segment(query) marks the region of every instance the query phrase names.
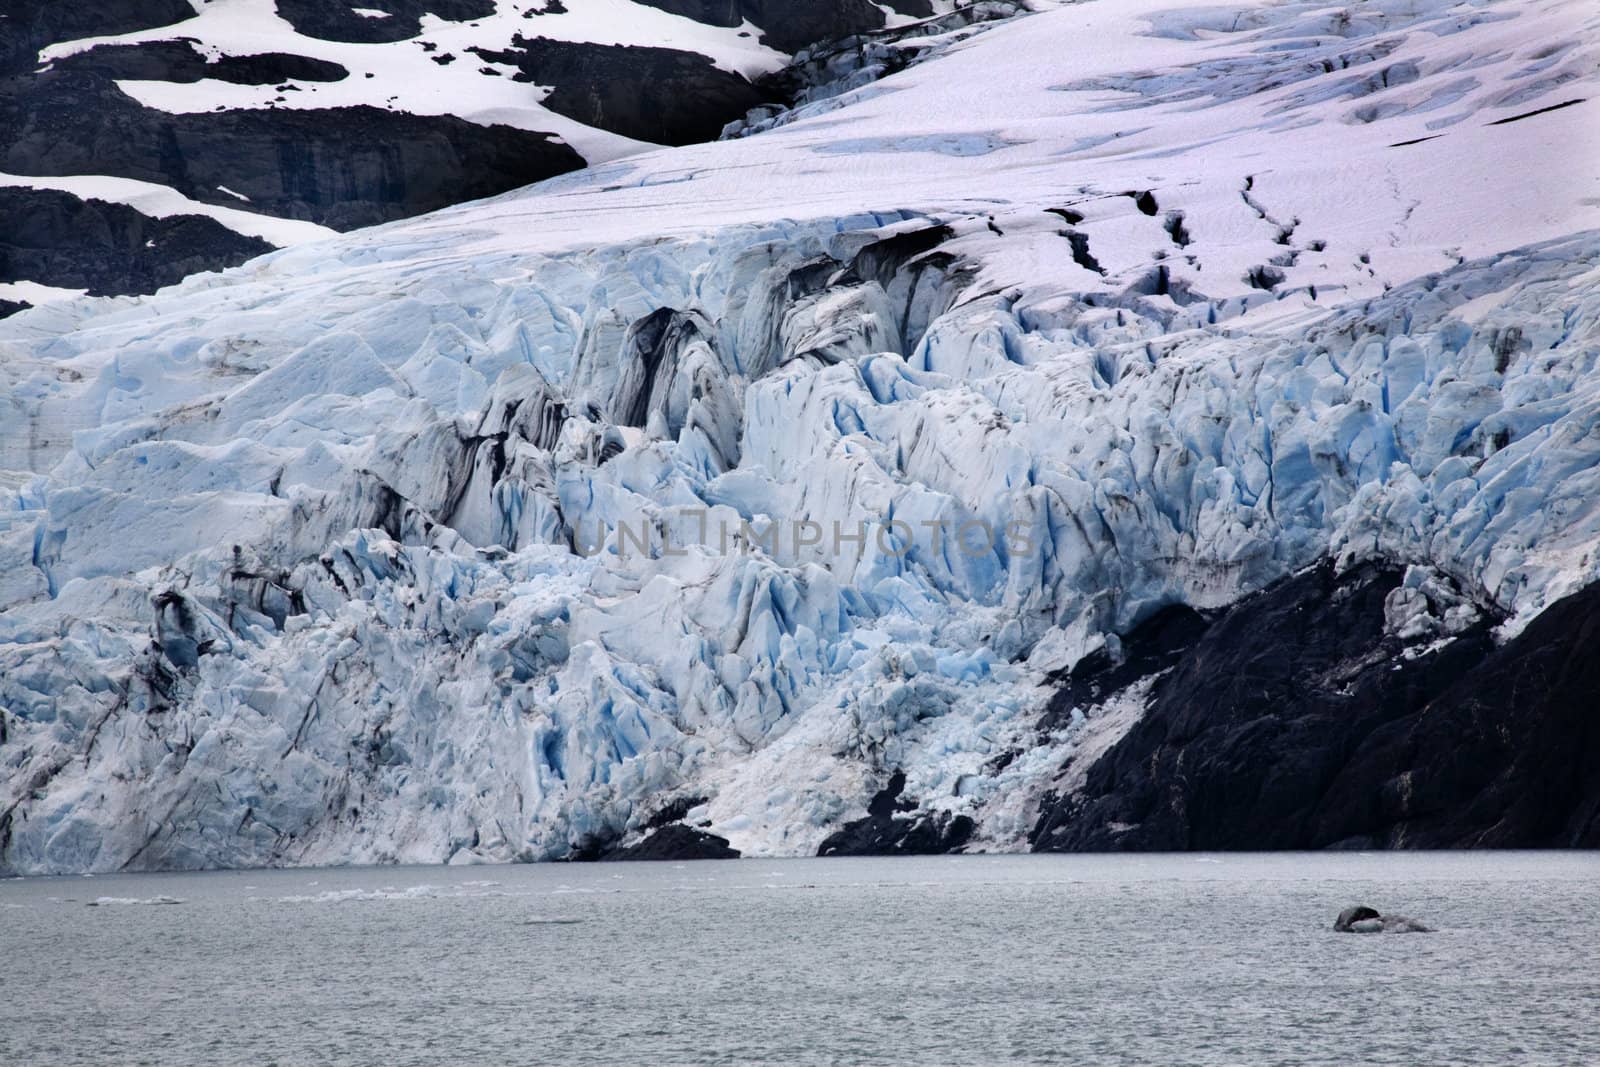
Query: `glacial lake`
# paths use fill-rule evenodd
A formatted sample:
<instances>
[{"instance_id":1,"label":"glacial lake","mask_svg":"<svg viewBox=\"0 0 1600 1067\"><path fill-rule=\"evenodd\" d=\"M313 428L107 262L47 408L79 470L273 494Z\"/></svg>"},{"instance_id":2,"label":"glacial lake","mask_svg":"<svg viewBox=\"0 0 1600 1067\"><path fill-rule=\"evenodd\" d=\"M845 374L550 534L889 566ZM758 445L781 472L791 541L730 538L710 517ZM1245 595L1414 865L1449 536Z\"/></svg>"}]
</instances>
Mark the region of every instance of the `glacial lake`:
<instances>
[{"instance_id":1,"label":"glacial lake","mask_svg":"<svg viewBox=\"0 0 1600 1067\"><path fill-rule=\"evenodd\" d=\"M1581 853L1334 854L966 857L271 871L0 880L0 1065L26 1065L845 1064L1600 1064L1600 856ZM1335 934L1330 927L1340 908L1360 901L1434 925L1428 934Z\"/></svg>"}]
</instances>

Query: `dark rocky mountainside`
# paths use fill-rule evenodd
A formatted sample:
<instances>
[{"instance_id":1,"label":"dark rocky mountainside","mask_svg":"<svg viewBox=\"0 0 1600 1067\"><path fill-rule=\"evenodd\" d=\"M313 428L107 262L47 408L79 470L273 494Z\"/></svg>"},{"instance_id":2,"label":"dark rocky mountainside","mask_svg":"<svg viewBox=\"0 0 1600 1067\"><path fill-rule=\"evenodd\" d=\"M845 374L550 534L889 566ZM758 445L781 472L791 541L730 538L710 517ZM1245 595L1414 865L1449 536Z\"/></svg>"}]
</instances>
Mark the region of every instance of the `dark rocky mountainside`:
<instances>
[{"instance_id":1,"label":"dark rocky mountainside","mask_svg":"<svg viewBox=\"0 0 1600 1067\"><path fill-rule=\"evenodd\" d=\"M638 861L732 859L739 858L740 853L730 847L726 839L680 824L673 824L654 831L637 845L618 849L601 857L608 861Z\"/></svg>"},{"instance_id":2,"label":"dark rocky mountainside","mask_svg":"<svg viewBox=\"0 0 1600 1067\"><path fill-rule=\"evenodd\" d=\"M373 3L353 6L321 0L277 0L276 9L301 34L322 39L355 43L387 43L411 39L420 33L422 15L429 14L454 23L489 17L496 9L495 0L379 0ZM388 18L364 17L357 9L387 12Z\"/></svg>"},{"instance_id":3,"label":"dark rocky mountainside","mask_svg":"<svg viewBox=\"0 0 1600 1067\"><path fill-rule=\"evenodd\" d=\"M218 189L222 185L250 199L251 209L285 218L304 219L342 230L378 223L501 192L584 165L581 155L545 135L504 126L482 126L451 116L419 116L368 106L335 109L235 110L195 114L171 114L140 106L94 68L94 52L45 74L0 85L0 171L45 176L104 174L165 185L196 201L237 209L240 199Z\"/></svg>"},{"instance_id":4,"label":"dark rocky mountainside","mask_svg":"<svg viewBox=\"0 0 1600 1067\"><path fill-rule=\"evenodd\" d=\"M1089 769L1082 793L1046 803L1031 839L1036 850L1119 850L1524 847L1600 847L1600 635L1600 586L1592 586L1548 608L1519 635L1496 648L1488 618L1440 647L1410 645L1385 633L1385 599L1401 582L1397 571L1365 567L1340 576L1327 563L1249 598L1187 634L1187 646L1175 651L1170 617L1128 639L1133 658L1145 643L1173 664L1155 683L1146 715ZM1103 662L1085 664L1064 686L1058 709L1081 700L1099 675L1117 671Z\"/></svg>"},{"instance_id":5,"label":"dark rocky mountainside","mask_svg":"<svg viewBox=\"0 0 1600 1067\"><path fill-rule=\"evenodd\" d=\"M721 70L705 56L668 49L566 42L516 36L512 49L499 51L475 50L480 58L519 67L516 81L555 86L542 103L547 109L590 126L657 144L680 145L715 139L728 122L771 98L743 78Z\"/></svg>"},{"instance_id":6,"label":"dark rocky mountainside","mask_svg":"<svg viewBox=\"0 0 1600 1067\"><path fill-rule=\"evenodd\" d=\"M24 74L36 68L38 51L49 44L95 36L124 33L172 24L192 16L195 9L185 0L101 0L95 3L53 3L46 0L0 0L0 71L0 76Z\"/></svg>"},{"instance_id":7,"label":"dark rocky mountainside","mask_svg":"<svg viewBox=\"0 0 1600 1067\"><path fill-rule=\"evenodd\" d=\"M774 99L774 86L760 86L706 54L681 48L590 43L547 28L574 9L556 1L496 4L495 0L378 0L351 6L308 0L276 0L284 26L281 49L219 53L183 27L207 8L178 0L130 0L90 5L31 0L0 3L0 173L17 179L104 176L154 183L202 205L249 211L347 231L497 194L582 167L591 160L550 132L472 115L472 91L449 90L461 112L441 114L405 110L373 74L293 50L310 40L422 49L430 70L524 84L526 103L594 129L648 143L677 145L716 138L727 123ZM271 247L201 213L145 221L145 230L183 233L127 255L128 205L65 206L78 192L8 196L0 210L0 230L14 234L0 263L0 282L26 281L99 293L146 293L193 272L232 266ZM761 42L782 52L887 24L886 7L863 0L696 2L653 0L647 6L699 21L724 36L747 21L761 28ZM145 105L117 82L184 85L204 80L266 89L265 104L170 111ZM107 43L40 63L40 49L66 42L169 28L168 39ZM428 25L482 35L483 45L448 50L430 39ZM317 90L333 86L341 91L339 106L311 106ZM926 0L901 0L890 7L912 15L932 12ZM510 38L485 30L510 18L523 29ZM43 221L25 219L34 203L47 213ZM350 105L351 85L366 96Z\"/></svg>"},{"instance_id":8,"label":"dark rocky mountainside","mask_svg":"<svg viewBox=\"0 0 1600 1067\"><path fill-rule=\"evenodd\" d=\"M216 269L271 251L272 246L259 239L239 234L204 216L149 217L125 205L82 199L60 191L0 187L0 217L9 221L0 231L0 278L26 278L46 285L87 290L90 295L111 295L130 291L153 292L194 272Z\"/></svg>"}]
</instances>

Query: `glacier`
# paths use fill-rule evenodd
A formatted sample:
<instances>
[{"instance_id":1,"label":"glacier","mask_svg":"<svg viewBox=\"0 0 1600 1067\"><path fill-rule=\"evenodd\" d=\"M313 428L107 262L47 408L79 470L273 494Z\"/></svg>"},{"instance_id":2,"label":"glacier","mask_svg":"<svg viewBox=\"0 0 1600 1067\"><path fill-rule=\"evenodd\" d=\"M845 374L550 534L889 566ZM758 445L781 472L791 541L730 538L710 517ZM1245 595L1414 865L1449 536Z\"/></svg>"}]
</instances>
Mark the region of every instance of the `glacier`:
<instances>
[{"instance_id":1,"label":"glacier","mask_svg":"<svg viewBox=\"0 0 1600 1067\"><path fill-rule=\"evenodd\" d=\"M882 80L840 86L746 137L633 156L478 203L290 249L144 297L67 301L0 322L0 870L23 873L312 864L537 861L635 845L665 822L688 824L748 855L812 855L890 779L941 827L960 817L967 849L1025 849L1041 803L1138 719L1149 681L1040 730L1054 679L1174 604L1211 612L1325 561L1407 568L1387 610L1394 632L1434 644L1489 616L1505 640L1600 574L1600 201L1589 162L1600 160L1593 13L1584 4L1383 0L1350 8L1310 0L1222 9L1090 0L916 41L917 62Z\"/></svg>"}]
</instances>

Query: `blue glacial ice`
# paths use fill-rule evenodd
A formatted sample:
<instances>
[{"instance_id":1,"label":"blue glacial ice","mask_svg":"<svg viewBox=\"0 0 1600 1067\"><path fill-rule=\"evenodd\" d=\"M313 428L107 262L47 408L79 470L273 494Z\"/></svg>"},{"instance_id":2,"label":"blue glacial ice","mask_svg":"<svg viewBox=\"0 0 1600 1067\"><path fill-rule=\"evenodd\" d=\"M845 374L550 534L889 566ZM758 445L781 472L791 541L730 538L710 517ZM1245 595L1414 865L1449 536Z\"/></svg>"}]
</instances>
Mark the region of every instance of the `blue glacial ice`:
<instances>
[{"instance_id":1,"label":"blue glacial ice","mask_svg":"<svg viewBox=\"0 0 1600 1067\"><path fill-rule=\"evenodd\" d=\"M116 310L90 330L13 344L30 370L14 387L30 432L6 437L6 466L46 472L10 480L2 494L0 656L10 868L43 871L279 863L540 859L638 830L669 797L706 797L702 821L749 854L806 852L861 805L883 767L904 767L912 790L976 819L989 847L1012 847L1072 737L1032 738L1044 669L1067 665L1169 603L1216 607L1325 556L1397 560L1472 600L1526 618L1600 568L1600 456L1593 365L1600 352L1600 240L1591 235L1462 266L1299 326L1176 329L1154 306L969 295L961 262L914 250L927 220L860 218L839 223L731 229L709 238L477 265L468 275L394 277L382 297L231 292L193 319ZM992 770L999 753L1041 746L1051 753Z\"/></svg>"},{"instance_id":2,"label":"blue glacial ice","mask_svg":"<svg viewBox=\"0 0 1600 1067\"><path fill-rule=\"evenodd\" d=\"M1488 164L1594 135L1581 107L1552 112L1551 125L1459 123L1446 138L1400 147L1448 108L1419 107L1473 70L1486 114L1549 38L1584 14L1572 0L1487 5L1512 20L1467 19L1442 1L1375 3L1342 24L1314 4L1260 5L1244 22L1133 1L1064 6L958 39L927 61L754 137L643 156L491 201L280 253L140 299L79 300L0 322L0 869L14 873L287 864L539 860L638 836L669 803L747 855L809 855L898 769L925 807L974 819L973 848L1020 849L1045 791L1073 787L1062 762L1138 718L1140 693L1040 737L1050 678L1170 604L1216 608L1321 560L1383 560L1407 569L1386 613L1396 633L1441 640L1488 608L1517 627L1600 572L1600 232L1582 168ZM817 144L895 140L993 150L819 153ZM1354 66L1413 62L1418 76L1360 94ZM1073 83L1058 58L1089 33L1109 43ZM1001 56L1015 91L985 94ZM1388 102L1399 108L1356 122L1351 109Z\"/></svg>"}]
</instances>

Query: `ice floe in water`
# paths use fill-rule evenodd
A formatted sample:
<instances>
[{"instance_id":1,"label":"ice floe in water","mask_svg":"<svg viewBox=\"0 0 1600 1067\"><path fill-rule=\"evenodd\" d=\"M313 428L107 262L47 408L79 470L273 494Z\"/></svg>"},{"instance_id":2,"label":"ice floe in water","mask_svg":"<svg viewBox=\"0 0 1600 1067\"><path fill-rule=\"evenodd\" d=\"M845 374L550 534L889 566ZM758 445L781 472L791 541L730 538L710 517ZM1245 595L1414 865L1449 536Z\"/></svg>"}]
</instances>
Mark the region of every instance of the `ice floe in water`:
<instances>
[{"instance_id":1,"label":"ice floe in water","mask_svg":"<svg viewBox=\"0 0 1600 1067\"><path fill-rule=\"evenodd\" d=\"M87 907L138 906L163 906L178 905L184 903L181 899L165 896L160 896L149 898L135 898L103 896L86 902Z\"/></svg>"},{"instance_id":2,"label":"ice floe in water","mask_svg":"<svg viewBox=\"0 0 1600 1067\"><path fill-rule=\"evenodd\" d=\"M508 895L502 891L493 889L501 883L492 881L459 883L447 886L425 885L363 889L328 890L313 894L293 894L271 897L249 899L277 903L300 904L334 904L354 902L395 901L470 898Z\"/></svg>"}]
</instances>

